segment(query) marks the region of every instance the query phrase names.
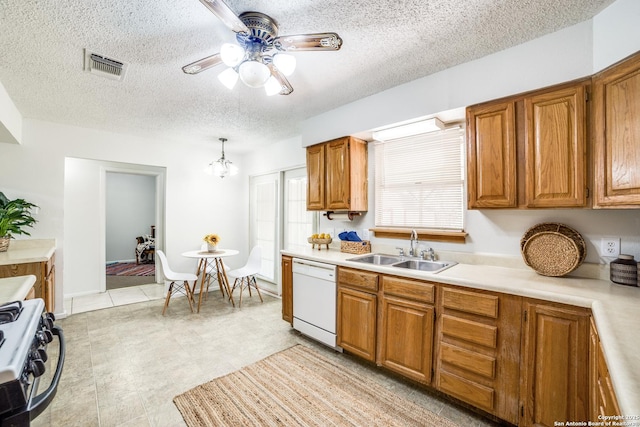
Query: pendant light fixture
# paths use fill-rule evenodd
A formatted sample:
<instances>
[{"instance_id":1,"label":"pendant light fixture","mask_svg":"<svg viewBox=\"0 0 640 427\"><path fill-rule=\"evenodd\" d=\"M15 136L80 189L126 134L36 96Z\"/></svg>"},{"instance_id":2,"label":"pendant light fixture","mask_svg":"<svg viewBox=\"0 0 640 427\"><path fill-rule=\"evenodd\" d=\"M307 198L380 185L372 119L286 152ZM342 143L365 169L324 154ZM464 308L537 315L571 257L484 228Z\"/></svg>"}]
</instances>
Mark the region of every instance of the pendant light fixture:
<instances>
[{"instance_id":1,"label":"pendant light fixture","mask_svg":"<svg viewBox=\"0 0 640 427\"><path fill-rule=\"evenodd\" d=\"M222 153L221 158L209 164L207 169L207 173L212 174L221 178L228 176L232 176L238 174L238 168L230 161L226 159L224 149L224 143L228 140L225 138L218 138L222 143Z\"/></svg>"}]
</instances>

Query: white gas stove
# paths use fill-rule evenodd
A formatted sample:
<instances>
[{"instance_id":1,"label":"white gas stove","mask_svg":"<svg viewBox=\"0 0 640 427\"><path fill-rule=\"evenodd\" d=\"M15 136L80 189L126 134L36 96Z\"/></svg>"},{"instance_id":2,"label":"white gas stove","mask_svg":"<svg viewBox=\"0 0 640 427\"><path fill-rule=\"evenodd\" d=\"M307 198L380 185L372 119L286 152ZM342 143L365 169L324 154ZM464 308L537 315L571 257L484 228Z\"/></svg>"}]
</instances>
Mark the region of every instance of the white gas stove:
<instances>
[{"instance_id":1,"label":"white gas stove","mask_svg":"<svg viewBox=\"0 0 640 427\"><path fill-rule=\"evenodd\" d=\"M52 313L44 313L44 303L42 298L24 301L17 301L0 306L0 426L26 426L46 408L55 395L64 364L65 346L62 330L54 324L55 319ZM46 347L57 336L59 340L60 349L56 369L51 383L44 392L38 394L39 379L45 372L48 357Z\"/></svg>"}]
</instances>

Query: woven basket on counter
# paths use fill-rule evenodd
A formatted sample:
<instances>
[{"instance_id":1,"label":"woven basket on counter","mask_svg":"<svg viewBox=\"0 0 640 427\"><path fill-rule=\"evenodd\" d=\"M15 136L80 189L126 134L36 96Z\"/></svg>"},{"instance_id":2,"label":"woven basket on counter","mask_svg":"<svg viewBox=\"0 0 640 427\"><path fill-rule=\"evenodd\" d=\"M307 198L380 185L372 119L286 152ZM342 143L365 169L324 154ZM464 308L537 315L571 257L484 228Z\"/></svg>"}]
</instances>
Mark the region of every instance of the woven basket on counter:
<instances>
[{"instance_id":1,"label":"woven basket on counter","mask_svg":"<svg viewBox=\"0 0 640 427\"><path fill-rule=\"evenodd\" d=\"M521 251L525 263L541 275L557 277L565 275L575 270L584 260L586 256L586 245L584 240L578 232L567 225L556 223L541 223L529 229L523 236L520 243Z\"/></svg>"},{"instance_id":2,"label":"woven basket on counter","mask_svg":"<svg viewBox=\"0 0 640 427\"><path fill-rule=\"evenodd\" d=\"M363 241L358 242L354 241L341 241L341 249L340 247L341 252L355 254L363 254L371 252L371 246L370 241Z\"/></svg>"}]
</instances>

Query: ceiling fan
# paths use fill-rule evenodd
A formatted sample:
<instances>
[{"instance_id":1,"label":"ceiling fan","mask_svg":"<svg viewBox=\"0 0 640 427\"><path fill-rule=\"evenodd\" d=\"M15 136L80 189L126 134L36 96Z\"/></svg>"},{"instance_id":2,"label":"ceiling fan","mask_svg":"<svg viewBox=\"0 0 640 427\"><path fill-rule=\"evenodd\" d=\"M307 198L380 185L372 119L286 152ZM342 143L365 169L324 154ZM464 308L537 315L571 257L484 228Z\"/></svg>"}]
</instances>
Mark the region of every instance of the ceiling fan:
<instances>
[{"instance_id":1,"label":"ceiling fan","mask_svg":"<svg viewBox=\"0 0 640 427\"><path fill-rule=\"evenodd\" d=\"M335 51L341 48L342 40L336 32L278 36L278 27L276 21L263 13L249 11L236 15L223 0L200 0L205 6L236 34L237 44L224 43L219 53L203 58L181 68L186 74L196 74L223 63L229 67L218 76L221 82L230 89L234 87L239 77L248 87L264 87L268 95L288 95L294 91L286 77L292 73L295 68L295 57L283 52L310 51Z\"/></svg>"}]
</instances>

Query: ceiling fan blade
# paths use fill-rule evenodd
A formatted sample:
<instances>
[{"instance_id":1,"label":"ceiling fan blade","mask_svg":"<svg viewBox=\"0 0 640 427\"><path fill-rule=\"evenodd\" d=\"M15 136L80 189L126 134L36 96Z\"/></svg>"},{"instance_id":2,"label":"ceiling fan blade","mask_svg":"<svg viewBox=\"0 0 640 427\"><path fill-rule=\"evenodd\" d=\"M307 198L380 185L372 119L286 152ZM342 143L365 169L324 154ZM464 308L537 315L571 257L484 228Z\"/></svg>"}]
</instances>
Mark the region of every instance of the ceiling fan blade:
<instances>
[{"instance_id":1,"label":"ceiling fan blade","mask_svg":"<svg viewBox=\"0 0 640 427\"><path fill-rule=\"evenodd\" d=\"M281 86L280 95L288 95L292 93L293 89L291 85L287 79L277 67L271 63L267 64L267 65L271 72L271 75L279 82Z\"/></svg>"},{"instance_id":2,"label":"ceiling fan blade","mask_svg":"<svg viewBox=\"0 0 640 427\"><path fill-rule=\"evenodd\" d=\"M249 33L249 29L247 27L229 7L223 0L199 0L204 5L226 25L233 31L237 33Z\"/></svg>"},{"instance_id":3,"label":"ceiling fan blade","mask_svg":"<svg viewBox=\"0 0 640 427\"><path fill-rule=\"evenodd\" d=\"M343 41L337 33L317 33L313 34L288 35L277 37L274 40L273 44L278 50L291 51L299 51L338 50L340 49Z\"/></svg>"},{"instance_id":4,"label":"ceiling fan blade","mask_svg":"<svg viewBox=\"0 0 640 427\"><path fill-rule=\"evenodd\" d=\"M183 72L187 74L196 74L206 70L215 66L222 63L221 54L217 53L208 57L204 58L182 67Z\"/></svg>"}]
</instances>

